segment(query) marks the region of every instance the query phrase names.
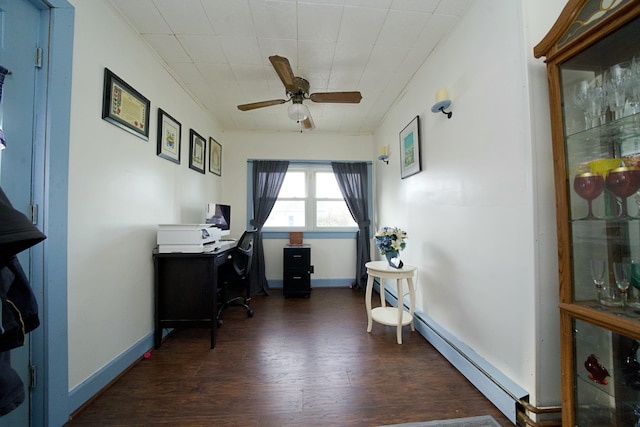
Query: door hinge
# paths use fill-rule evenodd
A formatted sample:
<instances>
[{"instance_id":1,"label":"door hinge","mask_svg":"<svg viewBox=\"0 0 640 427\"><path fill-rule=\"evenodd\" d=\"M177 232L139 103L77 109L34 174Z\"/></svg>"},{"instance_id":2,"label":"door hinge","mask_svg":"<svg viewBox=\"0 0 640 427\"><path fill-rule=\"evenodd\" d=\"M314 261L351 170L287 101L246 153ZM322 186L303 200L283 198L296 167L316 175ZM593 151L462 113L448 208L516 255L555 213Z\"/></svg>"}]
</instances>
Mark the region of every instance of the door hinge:
<instances>
[{"instance_id":1,"label":"door hinge","mask_svg":"<svg viewBox=\"0 0 640 427\"><path fill-rule=\"evenodd\" d=\"M36 388L37 378L36 365L32 364L29 365L30 373L30 382L29 387L30 389L34 389Z\"/></svg>"},{"instance_id":2,"label":"door hinge","mask_svg":"<svg viewBox=\"0 0 640 427\"><path fill-rule=\"evenodd\" d=\"M41 68L42 67L43 53L43 49L41 48L36 48L35 65L37 68Z\"/></svg>"},{"instance_id":3,"label":"door hinge","mask_svg":"<svg viewBox=\"0 0 640 427\"><path fill-rule=\"evenodd\" d=\"M31 207L31 222L33 225L37 225L38 217L38 205L36 204L32 204Z\"/></svg>"}]
</instances>

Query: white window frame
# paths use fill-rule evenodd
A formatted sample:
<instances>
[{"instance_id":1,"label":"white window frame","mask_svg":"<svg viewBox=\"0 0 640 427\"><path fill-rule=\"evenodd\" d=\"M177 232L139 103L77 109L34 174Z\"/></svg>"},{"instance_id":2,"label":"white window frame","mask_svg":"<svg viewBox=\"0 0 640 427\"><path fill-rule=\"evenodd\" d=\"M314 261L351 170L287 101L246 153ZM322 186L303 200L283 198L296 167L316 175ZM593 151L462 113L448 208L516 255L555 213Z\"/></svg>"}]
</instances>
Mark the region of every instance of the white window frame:
<instances>
[{"instance_id":1,"label":"white window frame","mask_svg":"<svg viewBox=\"0 0 640 427\"><path fill-rule=\"evenodd\" d=\"M317 227L316 222L317 200L326 201L344 200L344 198L324 198L320 199L316 198L315 189L315 174L318 172L334 172L330 164L298 164L292 163L286 172L305 172L306 178L306 197L302 198L278 198L278 200L287 200L295 201L304 200L305 204L305 227L288 226L284 227L263 227L263 231L268 232L291 231L324 232L353 232L359 230L354 220L354 225L349 227Z\"/></svg>"}]
</instances>

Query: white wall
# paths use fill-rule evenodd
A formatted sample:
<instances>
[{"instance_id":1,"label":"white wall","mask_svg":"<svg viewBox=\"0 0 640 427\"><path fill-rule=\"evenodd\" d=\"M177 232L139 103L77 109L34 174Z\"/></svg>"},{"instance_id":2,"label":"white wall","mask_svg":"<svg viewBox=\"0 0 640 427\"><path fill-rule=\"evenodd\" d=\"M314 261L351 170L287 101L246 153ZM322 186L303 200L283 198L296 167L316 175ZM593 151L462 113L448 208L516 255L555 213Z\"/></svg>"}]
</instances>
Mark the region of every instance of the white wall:
<instances>
[{"instance_id":1,"label":"white wall","mask_svg":"<svg viewBox=\"0 0 640 427\"><path fill-rule=\"evenodd\" d=\"M220 191L222 179L212 174L203 175L188 168L188 147L189 129L193 128L204 137L219 138L221 132L217 123L190 98L163 68L147 47L106 1L71 1L76 10L73 75L69 175L68 260L69 384L71 390L127 349L153 331L153 295L152 250L155 246L157 223L200 223L203 217L205 199L215 199ZM105 66L151 100L149 141L145 141L101 119L103 76ZM176 164L156 156L156 131L158 106L182 123L181 165Z\"/></svg>"},{"instance_id":2,"label":"white wall","mask_svg":"<svg viewBox=\"0 0 640 427\"><path fill-rule=\"evenodd\" d=\"M387 117L375 135L374 150L386 144L391 146L390 167L378 167L376 176L378 225L400 226L410 234L402 259L419 268L417 306L430 317L531 394L534 404L542 394L547 401L559 402L559 355L557 312L557 284L553 209L554 200L551 176L538 179L550 170L550 142L533 140L530 105L532 91L537 90L536 101L541 104L547 102L545 86L538 68L530 83L528 66L533 47L528 37L543 36L560 11L527 2L535 11L535 34L529 34L521 2L506 0L475 0L450 34L437 48L410 84L404 97ZM399 178L398 132L417 114L421 120L423 172L403 180ZM430 113L436 90L448 86L452 104L453 117L449 120L442 114ZM548 135L548 109L544 118L538 118L542 139ZM534 107L535 113L545 113L544 108ZM546 356L541 366L536 358ZM544 354L539 350L544 342Z\"/></svg>"},{"instance_id":3,"label":"white wall","mask_svg":"<svg viewBox=\"0 0 640 427\"><path fill-rule=\"evenodd\" d=\"M528 74L532 164L534 215L535 268L536 284L534 299L537 303L535 325L536 332L535 376L536 388L534 392L535 402L539 407L559 404L561 400L561 390L559 385L560 371L560 351L559 312L558 308L559 294L556 222L555 211L555 188L551 139L549 104L546 67L542 59L533 58L533 49L548 32L566 3L555 0L523 0L526 63Z\"/></svg>"},{"instance_id":4,"label":"white wall","mask_svg":"<svg viewBox=\"0 0 640 427\"><path fill-rule=\"evenodd\" d=\"M315 131L307 133L293 132L260 133L256 132L225 132L219 141L223 146L223 176L225 185L222 191L224 200L232 205L232 234L239 236L246 226L247 198L247 159L275 160L325 160L348 161L372 161L373 139L368 135L337 135ZM355 239L313 239L305 238L304 242L312 245L312 263L315 267L315 272L312 276L312 280L355 279ZM289 240L275 239L268 239L264 241L267 279L282 280L282 248Z\"/></svg>"}]
</instances>

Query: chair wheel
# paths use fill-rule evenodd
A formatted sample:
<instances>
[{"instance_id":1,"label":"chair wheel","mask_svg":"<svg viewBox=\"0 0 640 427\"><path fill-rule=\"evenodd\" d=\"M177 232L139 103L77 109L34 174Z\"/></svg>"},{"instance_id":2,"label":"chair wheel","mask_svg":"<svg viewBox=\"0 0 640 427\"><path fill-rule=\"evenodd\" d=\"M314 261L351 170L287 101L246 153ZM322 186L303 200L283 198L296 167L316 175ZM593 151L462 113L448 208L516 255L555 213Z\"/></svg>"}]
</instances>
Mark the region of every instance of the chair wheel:
<instances>
[{"instance_id":1,"label":"chair wheel","mask_svg":"<svg viewBox=\"0 0 640 427\"><path fill-rule=\"evenodd\" d=\"M247 312L248 316L249 317L253 317L254 313L254 311L252 310L250 310Z\"/></svg>"}]
</instances>

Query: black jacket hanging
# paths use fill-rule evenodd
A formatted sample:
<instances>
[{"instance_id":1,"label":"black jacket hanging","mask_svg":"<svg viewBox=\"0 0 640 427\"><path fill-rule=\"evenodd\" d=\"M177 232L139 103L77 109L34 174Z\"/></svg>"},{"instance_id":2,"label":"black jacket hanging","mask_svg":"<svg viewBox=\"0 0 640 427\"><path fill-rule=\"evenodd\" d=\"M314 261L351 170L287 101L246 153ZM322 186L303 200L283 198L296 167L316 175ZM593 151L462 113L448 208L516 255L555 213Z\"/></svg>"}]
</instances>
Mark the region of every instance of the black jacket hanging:
<instances>
[{"instance_id":1,"label":"black jacket hanging","mask_svg":"<svg viewBox=\"0 0 640 427\"><path fill-rule=\"evenodd\" d=\"M20 405L25 399L24 385L16 371L12 368L10 359L11 355L9 350L24 344L25 334L36 328L39 324L37 303L24 272L15 255L47 238L23 214L13 208L6 195L0 187L0 318L1 322L0 327L0 417L12 411Z\"/></svg>"},{"instance_id":2,"label":"black jacket hanging","mask_svg":"<svg viewBox=\"0 0 640 427\"><path fill-rule=\"evenodd\" d=\"M15 255L45 239L45 235L38 230L25 215L13 208L5 193L0 189L0 307L2 323L0 325L0 351L5 351L23 345L24 341L24 335L39 326L38 312L36 300L29 285L28 280Z\"/></svg>"},{"instance_id":3,"label":"black jacket hanging","mask_svg":"<svg viewBox=\"0 0 640 427\"><path fill-rule=\"evenodd\" d=\"M39 326L38 308L36 300L29 285L27 278L23 270L15 256L11 258L6 266L0 270L0 298L2 305L2 325L0 329L0 352L9 350L24 345L25 334L30 332Z\"/></svg>"},{"instance_id":4,"label":"black jacket hanging","mask_svg":"<svg viewBox=\"0 0 640 427\"><path fill-rule=\"evenodd\" d=\"M13 208L4 191L0 187L0 268L5 266L9 260L15 255L31 247L45 239L47 237L37 229L25 215Z\"/></svg>"},{"instance_id":5,"label":"black jacket hanging","mask_svg":"<svg viewBox=\"0 0 640 427\"><path fill-rule=\"evenodd\" d=\"M25 400L25 394L24 385L17 373L11 368L10 352L0 352L0 417L10 412L19 406Z\"/></svg>"}]
</instances>

